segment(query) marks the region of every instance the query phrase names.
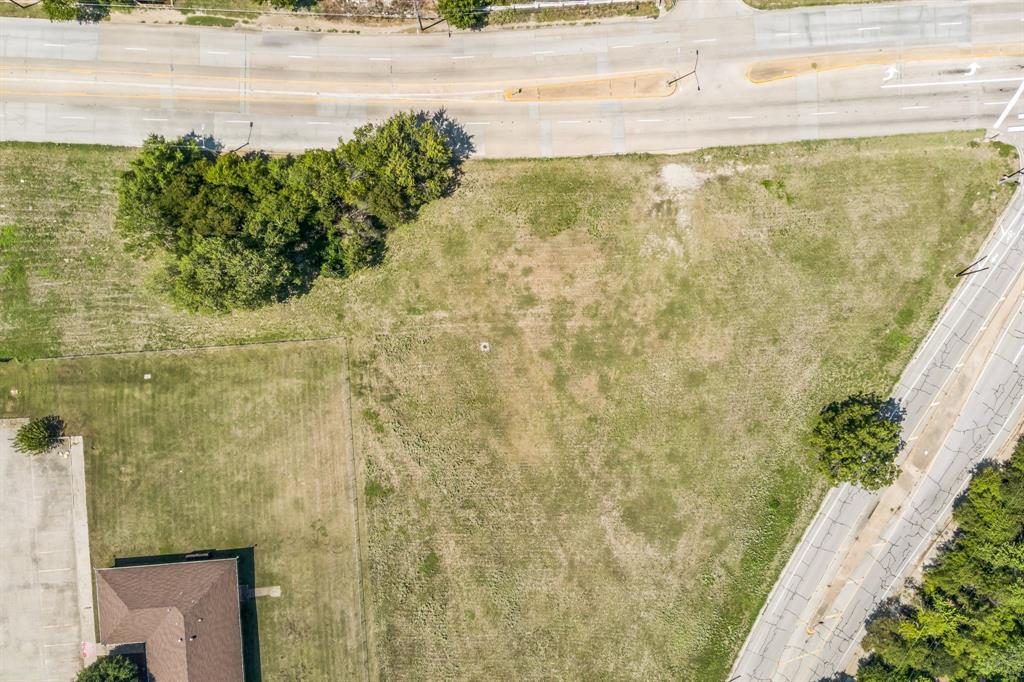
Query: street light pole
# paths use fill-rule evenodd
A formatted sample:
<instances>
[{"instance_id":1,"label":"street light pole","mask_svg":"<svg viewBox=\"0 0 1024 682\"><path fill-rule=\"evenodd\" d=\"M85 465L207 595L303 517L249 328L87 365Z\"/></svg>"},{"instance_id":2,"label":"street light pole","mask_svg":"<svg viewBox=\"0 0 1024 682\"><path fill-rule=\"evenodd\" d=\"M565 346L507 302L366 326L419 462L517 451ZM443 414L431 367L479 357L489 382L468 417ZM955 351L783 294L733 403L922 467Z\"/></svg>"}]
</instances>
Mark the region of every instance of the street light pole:
<instances>
[{"instance_id":1,"label":"street light pole","mask_svg":"<svg viewBox=\"0 0 1024 682\"><path fill-rule=\"evenodd\" d=\"M696 52L695 62L692 70L689 72L668 81L666 85L672 85L677 82L692 75L694 76L697 84L697 91L701 90L697 69L699 61L699 48Z\"/></svg>"}]
</instances>

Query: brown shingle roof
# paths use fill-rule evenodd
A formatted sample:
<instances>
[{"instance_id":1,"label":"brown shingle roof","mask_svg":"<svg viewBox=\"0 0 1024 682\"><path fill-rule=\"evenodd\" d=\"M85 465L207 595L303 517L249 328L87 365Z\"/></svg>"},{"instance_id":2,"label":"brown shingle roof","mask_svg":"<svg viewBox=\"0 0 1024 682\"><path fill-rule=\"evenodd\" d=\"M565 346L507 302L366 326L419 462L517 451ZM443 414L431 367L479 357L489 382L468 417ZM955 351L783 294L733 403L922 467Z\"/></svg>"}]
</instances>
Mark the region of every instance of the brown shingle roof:
<instances>
[{"instance_id":1,"label":"brown shingle roof","mask_svg":"<svg viewBox=\"0 0 1024 682\"><path fill-rule=\"evenodd\" d=\"M135 566L96 570L96 578L101 643L109 646L145 642L147 668L154 682L243 682L243 677L237 568L235 559L216 560Z\"/></svg>"}]
</instances>

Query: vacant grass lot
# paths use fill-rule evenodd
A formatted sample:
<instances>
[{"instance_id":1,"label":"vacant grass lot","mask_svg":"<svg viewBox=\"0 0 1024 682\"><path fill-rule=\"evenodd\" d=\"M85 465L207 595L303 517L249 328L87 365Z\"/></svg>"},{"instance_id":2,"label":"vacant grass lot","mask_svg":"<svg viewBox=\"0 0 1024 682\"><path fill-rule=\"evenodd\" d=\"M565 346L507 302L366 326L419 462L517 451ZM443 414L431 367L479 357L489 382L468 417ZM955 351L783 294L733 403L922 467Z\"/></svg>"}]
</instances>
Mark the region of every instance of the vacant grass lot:
<instances>
[{"instance_id":1,"label":"vacant grass lot","mask_svg":"<svg viewBox=\"0 0 1024 682\"><path fill-rule=\"evenodd\" d=\"M333 343L301 343L239 349L84 358L6 365L0 372L0 400L4 414L58 413L68 421L68 432L85 435L92 561L95 566L111 566L113 557L255 546L257 583L282 586L282 597L257 600L263 681L361 678L364 664L348 452L349 436L343 347Z\"/></svg>"},{"instance_id":2,"label":"vacant grass lot","mask_svg":"<svg viewBox=\"0 0 1024 682\"><path fill-rule=\"evenodd\" d=\"M685 156L470 163L460 190L393 235L386 264L347 282L321 281L307 297L263 311L211 318L187 316L155 300L143 287L147 269L123 254L110 226L115 170L130 151L2 144L0 184L7 247L0 252L0 354L23 356L338 335L350 338L357 456L366 474L368 597L381 671L387 679L722 679L761 603L823 492L801 439L819 404L857 388L889 388L1011 192L994 181L1013 164L1003 148L978 143L979 134L953 134L711 150ZM291 385L286 352L244 381L179 382L180 408L231 444L227 429L258 428L268 441L261 455L230 449L208 466L229 480L267 458L276 464L250 481L275 499L294 476L319 477L317 458L296 454L292 442L339 408L326 391L264 410L260 391ZM184 431L185 413L165 412L147 425L130 417L137 400L113 393L90 395L87 415L72 421L97 439L151 442L146 431ZM0 379L29 373L40 397L15 403L7 411L63 409L69 391L98 391L89 377L67 389L56 370L118 360L87 360L0 368ZM132 542L131 518L149 519L160 498L91 500L109 506L92 529L102 548ZM192 435L192 449L111 448L113 461L137 468L132 481L151 483L147 468L169 469L168 456L203 458L207 440ZM221 544L210 532L189 526L167 530L168 544ZM216 527L240 523L232 506L208 508ZM290 536L295 524L267 513L266 530ZM96 456L90 459L90 482L111 475ZM192 399L221 390L221 406ZM294 374L302 386L324 372ZM328 638L334 620L310 630Z\"/></svg>"}]
</instances>

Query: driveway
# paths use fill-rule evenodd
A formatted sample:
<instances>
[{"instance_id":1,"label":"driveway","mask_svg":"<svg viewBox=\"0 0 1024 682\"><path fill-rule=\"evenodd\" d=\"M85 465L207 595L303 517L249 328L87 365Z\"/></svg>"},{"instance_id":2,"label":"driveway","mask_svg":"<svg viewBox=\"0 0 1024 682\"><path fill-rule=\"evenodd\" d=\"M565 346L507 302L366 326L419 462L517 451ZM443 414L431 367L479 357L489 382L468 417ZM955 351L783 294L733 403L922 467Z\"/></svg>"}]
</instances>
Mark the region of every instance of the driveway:
<instances>
[{"instance_id":1,"label":"driveway","mask_svg":"<svg viewBox=\"0 0 1024 682\"><path fill-rule=\"evenodd\" d=\"M81 438L66 439L54 452L30 457L13 450L13 438L17 428L25 420L0 420L0 682L70 682L82 665L82 643L96 641L94 637Z\"/></svg>"}]
</instances>

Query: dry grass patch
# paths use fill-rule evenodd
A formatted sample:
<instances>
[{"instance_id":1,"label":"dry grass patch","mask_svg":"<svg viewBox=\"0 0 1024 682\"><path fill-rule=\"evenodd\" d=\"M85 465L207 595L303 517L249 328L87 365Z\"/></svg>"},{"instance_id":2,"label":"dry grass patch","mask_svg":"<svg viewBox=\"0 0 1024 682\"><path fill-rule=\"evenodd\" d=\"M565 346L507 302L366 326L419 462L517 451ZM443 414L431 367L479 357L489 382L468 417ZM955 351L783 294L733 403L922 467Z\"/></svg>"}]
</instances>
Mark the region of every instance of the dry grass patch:
<instances>
[{"instance_id":1,"label":"dry grass patch","mask_svg":"<svg viewBox=\"0 0 1024 682\"><path fill-rule=\"evenodd\" d=\"M177 553L213 548L222 549L255 546L257 584L282 586L282 597L257 600L263 680L362 679L365 662L353 511L353 489L347 449L349 435L343 347L333 343L314 343L218 350L86 358L0 365L0 404L3 415L58 413L67 421L67 432L85 436L92 561L97 566L110 566L114 557Z\"/></svg>"},{"instance_id":2,"label":"dry grass patch","mask_svg":"<svg viewBox=\"0 0 1024 682\"><path fill-rule=\"evenodd\" d=\"M357 453L367 469L368 565L381 671L388 679L721 679L822 491L803 444L804 430L821 403L854 389L888 389L1010 195L994 181L1013 165L1005 147L981 144L977 133L949 134L712 150L682 156L469 163L461 189L391 235L386 263L342 283L320 280L307 297L262 311L210 318L185 315L156 302L141 285L145 268L120 255L69 281L60 269L62 250L119 246L110 229L113 175L50 157L114 155L122 165L126 152L0 144L0 157L50 173L33 203L52 213L77 196L73 187L99 188L86 240L73 213L43 222L27 212L25 194L7 202L2 224L15 224L16 245L0 264L0 287L15 273L26 286L2 291L17 303L0 311L0 338L20 355L341 334L351 339ZM121 423L117 414L136 405L132 394L98 392L79 421L99 438L178 429L208 409L248 425L245 403L261 389L317 383L311 374L293 384L285 363L253 373L219 405ZM287 405L260 429L282 447L338 407L324 396ZM284 471L262 454L265 470L250 480L274 499L297 476L316 476L321 460L297 459ZM109 448L111 462L137 465L181 456L177 450L132 458L130 448ZM38 380L52 389L32 405L62 407L59 375ZM103 538L133 524L127 515L99 526ZM326 626L300 620L321 638L336 632L325 612ZM179 398L185 406L197 385L184 375ZM150 472L139 468L129 480L150 481Z\"/></svg>"}]
</instances>

